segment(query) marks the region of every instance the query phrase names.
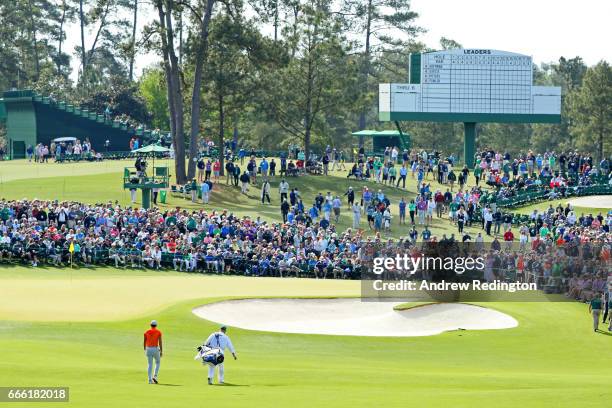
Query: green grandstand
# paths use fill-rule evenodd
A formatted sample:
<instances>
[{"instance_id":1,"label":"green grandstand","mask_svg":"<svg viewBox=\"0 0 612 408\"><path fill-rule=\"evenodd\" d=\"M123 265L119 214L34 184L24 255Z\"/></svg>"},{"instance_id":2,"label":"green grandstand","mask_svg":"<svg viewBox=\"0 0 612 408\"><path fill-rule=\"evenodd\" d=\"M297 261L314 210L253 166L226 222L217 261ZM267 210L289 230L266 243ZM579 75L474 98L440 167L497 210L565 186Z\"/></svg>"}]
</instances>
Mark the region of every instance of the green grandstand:
<instances>
[{"instance_id":1,"label":"green grandstand","mask_svg":"<svg viewBox=\"0 0 612 408\"><path fill-rule=\"evenodd\" d=\"M0 102L0 120L6 120L7 136L7 152L11 159L25 158L28 145L34 146L39 143L49 145L53 139L60 137L74 137L81 140L88 138L94 150L102 152L109 151L129 151L129 140L133 137L138 137L142 140L152 140L152 131L141 128L134 129L121 122L107 118L101 113L90 111L50 97L42 96L31 90L14 90L4 92Z\"/></svg>"}]
</instances>

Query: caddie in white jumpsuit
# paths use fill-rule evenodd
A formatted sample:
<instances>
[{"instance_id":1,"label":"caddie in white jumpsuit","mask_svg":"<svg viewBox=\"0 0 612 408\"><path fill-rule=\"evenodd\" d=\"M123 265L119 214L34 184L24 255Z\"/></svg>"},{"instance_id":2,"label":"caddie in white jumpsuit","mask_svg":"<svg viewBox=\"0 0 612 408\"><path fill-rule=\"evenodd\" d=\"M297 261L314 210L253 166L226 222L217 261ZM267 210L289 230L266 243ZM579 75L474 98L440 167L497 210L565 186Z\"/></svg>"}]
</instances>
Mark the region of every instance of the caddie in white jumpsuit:
<instances>
[{"instance_id":1,"label":"caddie in white jumpsuit","mask_svg":"<svg viewBox=\"0 0 612 408\"><path fill-rule=\"evenodd\" d=\"M230 339L226 334L227 328L226 326L222 326L219 331L211 334L206 341L205 345L212 348L219 348L224 355L225 349L228 348L231 352L234 359L237 360L236 352L234 347ZM222 362L216 366L209 365L208 378L208 384L212 385L214 377L216 367L220 368L219 369L218 378L219 384L224 384L224 366Z\"/></svg>"}]
</instances>

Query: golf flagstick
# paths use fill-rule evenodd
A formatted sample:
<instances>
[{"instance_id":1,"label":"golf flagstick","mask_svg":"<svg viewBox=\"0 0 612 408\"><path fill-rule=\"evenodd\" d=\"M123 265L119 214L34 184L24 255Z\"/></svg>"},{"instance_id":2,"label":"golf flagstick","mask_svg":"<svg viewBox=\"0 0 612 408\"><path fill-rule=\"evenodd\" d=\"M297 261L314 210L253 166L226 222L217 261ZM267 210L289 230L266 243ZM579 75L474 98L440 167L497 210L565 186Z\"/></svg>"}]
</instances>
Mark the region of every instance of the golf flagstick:
<instances>
[{"instance_id":1,"label":"golf flagstick","mask_svg":"<svg viewBox=\"0 0 612 408\"><path fill-rule=\"evenodd\" d=\"M72 240L71 243L69 247L70 259L71 270L73 267L73 259L74 247L74 243Z\"/></svg>"}]
</instances>

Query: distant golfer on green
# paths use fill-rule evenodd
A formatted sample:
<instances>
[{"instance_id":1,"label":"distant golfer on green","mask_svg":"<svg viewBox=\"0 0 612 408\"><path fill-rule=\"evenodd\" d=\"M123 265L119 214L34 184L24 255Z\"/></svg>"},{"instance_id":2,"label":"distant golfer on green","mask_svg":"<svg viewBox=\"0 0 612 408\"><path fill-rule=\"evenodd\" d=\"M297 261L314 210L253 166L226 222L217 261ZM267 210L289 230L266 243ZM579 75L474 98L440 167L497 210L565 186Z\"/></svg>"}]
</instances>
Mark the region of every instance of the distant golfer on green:
<instances>
[{"instance_id":1,"label":"distant golfer on green","mask_svg":"<svg viewBox=\"0 0 612 408\"><path fill-rule=\"evenodd\" d=\"M143 346L148 362L148 380L149 384L158 384L158 376L160 365L160 360L163 354L162 333L157 328L157 320L152 320L150 324L151 328L144 333L144 339ZM154 375L152 377L153 365L153 359L155 359L156 366Z\"/></svg>"},{"instance_id":2,"label":"distant golfer on green","mask_svg":"<svg viewBox=\"0 0 612 408\"><path fill-rule=\"evenodd\" d=\"M593 328L596 333L598 331L599 319L602 309L602 305L601 294L597 293L590 302L589 307L589 311L592 315L593 319Z\"/></svg>"}]
</instances>

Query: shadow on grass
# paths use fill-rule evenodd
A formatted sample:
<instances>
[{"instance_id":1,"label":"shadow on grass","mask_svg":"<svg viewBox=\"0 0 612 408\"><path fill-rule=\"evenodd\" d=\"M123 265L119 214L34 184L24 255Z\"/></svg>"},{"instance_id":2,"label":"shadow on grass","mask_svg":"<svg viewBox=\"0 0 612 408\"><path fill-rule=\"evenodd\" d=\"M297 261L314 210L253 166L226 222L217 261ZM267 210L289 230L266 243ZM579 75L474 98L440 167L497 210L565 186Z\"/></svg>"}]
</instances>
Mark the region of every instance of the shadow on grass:
<instances>
[{"instance_id":1,"label":"shadow on grass","mask_svg":"<svg viewBox=\"0 0 612 408\"><path fill-rule=\"evenodd\" d=\"M237 384L224 382L223 384L213 384L216 386L224 386L241 387L250 387L250 385L242 384Z\"/></svg>"},{"instance_id":2,"label":"shadow on grass","mask_svg":"<svg viewBox=\"0 0 612 408\"><path fill-rule=\"evenodd\" d=\"M599 334L605 335L608 336L612 336L612 332L607 331L598 329L595 331Z\"/></svg>"}]
</instances>

